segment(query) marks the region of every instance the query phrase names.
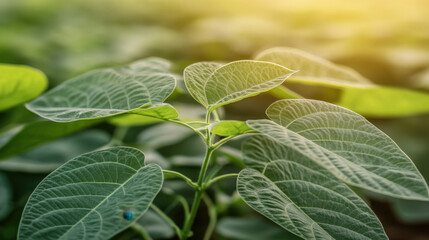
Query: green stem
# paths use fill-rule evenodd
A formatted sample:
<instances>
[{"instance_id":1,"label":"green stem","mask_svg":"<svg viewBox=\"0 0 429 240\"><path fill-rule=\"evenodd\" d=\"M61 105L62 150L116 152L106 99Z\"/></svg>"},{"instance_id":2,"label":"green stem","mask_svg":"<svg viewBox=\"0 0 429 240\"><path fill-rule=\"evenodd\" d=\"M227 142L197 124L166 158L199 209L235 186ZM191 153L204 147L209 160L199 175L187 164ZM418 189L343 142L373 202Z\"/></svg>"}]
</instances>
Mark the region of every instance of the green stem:
<instances>
[{"instance_id":1,"label":"green stem","mask_svg":"<svg viewBox=\"0 0 429 240\"><path fill-rule=\"evenodd\" d=\"M182 240L186 240L189 236L189 233L196 216L204 191L203 184L204 179L209 163L212 154L215 149L211 146L210 145L207 149L205 157L202 168L201 169L197 183L198 187L196 190L195 196L192 204L191 211L189 217L185 223L181 234L180 237Z\"/></svg>"},{"instance_id":2,"label":"green stem","mask_svg":"<svg viewBox=\"0 0 429 240\"><path fill-rule=\"evenodd\" d=\"M177 120L171 119L167 119L169 120L165 120L169 122L178 124L186 127L190 129L196 133L204 140L206 139L206 136L202 133L188 124L184 122Z\"/></svg>"},{"instance_id":3,"label":"green stem","mask_svg":"<svg viewBox=\"0 0 429 240\"><path fill-rule=\"evenodd\" d=\"M180 229L171 218L167 216L164 212L155 205L153 204L151 204L151 208L160 216L168 223L170 224L176 233L176 234L180 236Z\"/></svg>"},{"instance_id":4,"label":"green stem","mask_svg":"<svg viewBox=\"0 0 429 240\"><path fill-rule=\"evenodd\" d=\"M198 185L196 184L190 179L184 175L178 172L167 170L163 170L161 171L165 174L170 174L180 178L184 179L188 184L189 185L195 189L199 188L198 187Z\"/></svg>"},{"instance_id":5,"label":"green stem","mask_svg":"<svg viewBox=\"0 0 429 240\"><path fill-rule=\"evenodd\" d=\"M207 194L204 194L203 196L203 200L208 210L209 220L209 224L206 230L203 240L210 240L210 238L213 232L216 225L217 219L217 213L216 208L213 204L213 203Z\"/></svg>"},{"instance_id":6,"label":"green stem","mask_svg":"<svg viewBox=\"0 0 429 240\"><path fill-rule=\"evenodd\" d=\"M218 176L212 179L205 184L204 188L208 188L209 187L214 183L225 178L232 177L236 177L239 175L236 173L229 173L231 174L226 174Z\"/></svg>"},{"instance_id":7,"label":"green stem","mask_svg":"<svg viewBox=\"0 0 429 240\"><path fill-rule=\"evenodd\" d=\"M144 240L153 240L144 228L144 227L139 224L135 222L132 225L131 223L131 228L143 237Z\"/></svg>"}]
</instances>

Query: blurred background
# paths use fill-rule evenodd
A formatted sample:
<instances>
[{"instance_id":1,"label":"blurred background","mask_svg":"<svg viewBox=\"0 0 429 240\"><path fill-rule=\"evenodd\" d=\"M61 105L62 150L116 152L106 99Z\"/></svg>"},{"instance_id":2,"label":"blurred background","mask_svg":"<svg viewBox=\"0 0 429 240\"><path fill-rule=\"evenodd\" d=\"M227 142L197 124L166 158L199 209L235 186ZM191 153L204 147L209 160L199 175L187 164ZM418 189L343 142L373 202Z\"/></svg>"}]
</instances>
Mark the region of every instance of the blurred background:
<instances>
[{"instance_id":1,"label":"blurred background","mask_svg":"<svg viewBox=\"0 0 429 240\"><path fill-rule=\"evenodd\" d=\"M80 0L66 1L32 0L0 0L0 62L29 65L42 70L48 77L51 88L63 81L94 68L126 64L135 60L151 56L166 58L174 63L174 71L180 74L187 65L199 61L228 61L251 58L260 51L271 47L282 46L298 48L340 64L351 67L375 83L429 91L429 1L423 0L394 1L390 0L365 0L355 1L333 0L224 0L208 1L186 0ZM367 193L361 193L370 199L371 206L379 217L391 239L429 239L429 203L413 201L393 200ZM391 119L369 119L395 140L398 144L413 160L427 181L429 181L429 114ZM44 175L4 171L2 175L13 189L10 202L15 208L0 218L0 239L15 239L20 214L28 196ZM249 106L247 114L251 117L260 117L263 110L250 106L254 101L273 101L271 97L264 95L242 104ZM227 234L219 229L219 239L242 239ZM101 146L104 138L100 136L91 143L99 141ZM109 126L100 126L104 130L109 132Z\"/></svg>"}]
</instances>

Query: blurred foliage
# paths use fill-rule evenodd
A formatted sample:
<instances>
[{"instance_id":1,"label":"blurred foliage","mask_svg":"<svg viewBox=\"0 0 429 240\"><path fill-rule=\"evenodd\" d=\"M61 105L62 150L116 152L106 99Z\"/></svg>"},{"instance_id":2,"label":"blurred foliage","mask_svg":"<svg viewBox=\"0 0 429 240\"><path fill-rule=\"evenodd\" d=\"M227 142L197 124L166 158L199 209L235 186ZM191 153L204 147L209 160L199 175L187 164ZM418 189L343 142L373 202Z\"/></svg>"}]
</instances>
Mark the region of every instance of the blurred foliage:
<instances>
[{"instance_id":1,"label":"blurred foliage","mask_svg":"<svg viewBox=\"0 0 429 240\"><path fill-rule=\"evenodd\" d=\"M51 87L91 69L99 67L127 64L135 60L151 56L163 57L174 62L175 72L180 74L185 66L198 61L228 61L253 58L259 51L272 47L283 46L298 48L334 62L353 68L363 76L378 84L429 91L429 1L421 0L398 1L380 0L343 1L339 0L318 1L314 0L225 0L209 1L187 0L84 0L64 1L42 0L0 0L0 62L27 65L40 69L47 75ZM183 133L181 138L166 147L146 139L160 127L146 125L132 127L122 134L123 141L130 145L142 148L156 161L162 161L192 176L195 164L200 164L202 152L195 153L191 147L201 143L197 137ZM392 119L378 119L372 121L395 140L398 144L413 160L429 183L429 115ZM0 201L11 203L0 209L0 239L15 239L21 212L29 195L44 175L7 171L0 172ZM225 113L228 119L264 118L263 110L275 99L266 94L226 107ZM425 224L429 224L429 204L420 202L416 204L408 201L396 201L391 205L399 221ZM232 194L231 186L233 182L218 185L211 194L216 194L216 204L221 214L239 217L249 213ZM240 142L230 144L229 149L216 160L226 166L221 171L237 171L237 166L228 162L240 165L240 158L231 153L240 146ZM180 221L181 213L174 195L167 191L169 202L163 202L162 197L157 198L157 204ZM10 125L9 118L17 118L12 111L0 113L0 134L15 127ZM101 143L107 141L106 134L119 135L112 125L104 124L93 127L103 135ZM71 141L73 136L53 144L61 154L61 162L65 156L73 156L81 149L59 150L62 141ZM187 188L171 180L165 185L177 192ZM179 104L189 103L189 96L178 94L172 101ZM202 208L201 213L197 218L202 228L208 221ZM50 156L41 154L34 162L46 157L48 164L56 156L55 151ZM409 232L409 239L417 239L418 234L427 230L414 230ZM126 239L134 234L128 230L116 237ZM28 125L25 112L19 122ZM25 159L29 155L20 155L14 159ZM223 237L234 237L224 232ZM86 135L92 132L82 132Z\"/></svg>"}]
</instances>

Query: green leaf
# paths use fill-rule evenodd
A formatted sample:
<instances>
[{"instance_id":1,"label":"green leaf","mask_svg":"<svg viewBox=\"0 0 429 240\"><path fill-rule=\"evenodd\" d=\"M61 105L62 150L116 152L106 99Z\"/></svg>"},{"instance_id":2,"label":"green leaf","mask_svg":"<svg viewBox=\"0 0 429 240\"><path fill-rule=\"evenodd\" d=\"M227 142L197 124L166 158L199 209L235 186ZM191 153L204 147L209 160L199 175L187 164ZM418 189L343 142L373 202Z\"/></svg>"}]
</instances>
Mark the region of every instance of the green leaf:
<instances>
[{"instance_id":1,"label":"green leaf","mask_svg":"<svg viewBox=\"0 0 429 240\"><path fill-rule=\"evenodd\" d=\"M429 113L429 94L409 89L375 85L373 86L341 86L342 92L340 99L334 103L337 104L357 112L365 116L375 118L411 116L412 115Z\"/></svg>"},{"instance_id":2,"label":"green leaf","mask_svg":"<svg viewBox=\"0 0 429 240\"><path fill-rule=\"evenodd\" d=\"M269 240L299 240L302 239L286 231L278 226L257 218L234 218L228 217L220 220L216 228L216 232L225 237L228 237L228 239L245 240L260 240L264 239Z\"/></svg>"},{"instance_id":3,"label":"green leaf","mask_svg":"<svg viewBox=\"0 0 429 240\"><path fill-rule=\"evenodd\" d=\"M265 62L245 60L228 63L224 65L217 63L210 63L204 62L193 64L187 67L184 72L184 79L188 90L193 98L209 110L210 112L223 105L235 102L248 97L254 96L263 92L268 91L284 82L288 77L294 73L293 71L277 64Z\"/></svg>"},{"instance_id":4,"label":"green leaf","mask_svg":"<svg viewBox=\"0 0 429 240\"><path fill-rule=\"evenodd\" d=\"M329 103L313 100L295 100L281 100L274 103L267 109L267 115L272 120L250 120L246 123L252 128L275 140L280 144L292 150L297 151L331 172L336 176L349 184L390 196L407 199L424 200L429 199L428 188L423 178L407 155L386 135L361 116L347 109Z\"/></svg>"},{"instance_id":5,"label":"green leaf","mask_svg":"<svg viewBox=\"0 0 429 240\"><path fill-rule=\"evenodd\" d=\"M241 171L238 178L237 186L239 194L248 205L271 220L292 233L304 239L387 239L381 224L368 206L345 184L340 181L328 171L314 163L312 159L295 149L279 144L276 140L263 136L256 136L245 142L243 146L244 160L247 168Z\"/></svg>"},{"instance_id":6,"label":"green leaf","mask_svg":"<svg viewBox=\"0 0 429 240\"><path fill-rule=\"evenodd\" d=\"M247 126L246 122L230 120L226 120L228 121L222 121L217 123L211 128L211 132L217 135L226 137L227 136L234 136L246 133L246 132L253 131L253 129L248 126Z\"/></svg>"},{"instance_id":7,"label":"green leaf","mask_svg":"<svg viewBox=\"0 0 429 240\"><path fill-rule=\"evenodd\" d=\"M67 122L85 119L92 119L112 116L127 112L144 109L164 102L167 97L172 93L175 87L175 79L174 75L161 72L156 68L144 61L141 61L125 67L96 70L67 81L26 105L28 109L45 118L58 122ZM153 114L154 109L150 110Z\"/></svg>"},{"instance_id":8,"label":"green leaf","mask_svg":"<svg viewBox=\"0 0 429 240\"><path fill-rule=\"evenodd\" d=\"M260 53L256 58L257 60L273 62L292 69L299 71L288 79L288 82L312 86L318 86L331 89L340 90L340 95L333 100L328 98L324 99L332 102L337 105L343 106L367 117L396 117L427 113L429 112L429 94L413 90L394 87L376 85L367 80L352 69L336 65L323 59L300 50L289 48L273 48ZM295 98L293 95L280 93L279 90L271 94L277 97L282 97Z\"/></svg>"},{"instance_id":9,"label":"green leaf","mask_svg":"<svg viewBox=\"0 0 429 240\"><path fill-rule=\"evenodd\" d=\"M41 182L31 196L24 210L21 221L18 236L19 240L32 239L108 239L126 228L144 214L162 187L163 177L160 166L152 164L144 166L144 154L136 149L125 147L117 147L104 150L88 153L71 160L53 172ZM124 211L132 211L133 216L129 222L123 218Z\"/></svg>"},{"instance_id":10,"label":"green leaf","mask_svg":"<svg viewBox=\"0 0 429 240\"><path fill-rule=\"evenodd\" d=\"M180 119L183 121L192 121L200 119L204 119L205 109L200 106L188 104L179 104L172 106L168 104L161 104L154 106L155 108L140 109L127 113L116 116L109 119L109 123L116 125L123 126L140 126L160 122L164 120L173 119L177 119L179 116L178 112L180 112Z\"/></svg>"},{"instance_id":11,"label":"green leaf","mask_svg":"<svg viewBox=\"0 0 429 240\"><path fill-rule=\"evenodd\" d=\"M107 144L111 137L106 133L102 131L93 129L74 134L57 140L32 150L18 156L7 159L0 162L0 169L9 171L13 171L33 173L49 173L69 160L77 156L97 149Z\"/></svg>"},{"instance_id":12,"label":"green leaf","mask_svg":"<svg viewBox=\"0 0 429 240\"><path fill-rule=\"evenodd\" d=\"M172 238L175 234L174 230L173 229L170 224L169 224L161 217L154 211L150 208L138 221L138 223L142 225L148 233L153 239L165 239Z\"/></svg>"},{"instance_id":13,"label":"green leaf","mask_svg":"<svg viewBox=\"0 0 429 240\"><path fill-rule=\"evenodd\" d=\"M0 174L0 220L3 220L9 214L12 204L12 190L9 181L5 175L1 173Z\"/></svg>"},{"instance_id":14,"label":"green leaf","mask_svg":"<svg viewBox=\"0 0 429 240\"><path fill-rule=\"evenodd\" d=\"M0 111L10 108L14 106L28 101L38 96L47 88L48 82L45 75L40 71L31 67L14 65L4 64L0 64Z\"/></svg>"},{"instance_id":15,"label":"green leaf","mask_svg":"<svg viewBox=\"0 0 429 240\"><path fill-rule=\"evenodd\" d=\"M69 123L58 123L45 120L40 120L17 126L1 134L0 135L0 159L3 159L11 157L27 151L42 144L88 127L99 122L98 120L80 121Z\"/></svg>"},{"instance_id":16,"label":"green leaf","mask_svg":"<svg viewBox=\"0 0 429 240\"><path fill-rule=\"evenodd\" d=\"M358 73L352 69L344 66L339 66L324 59L308 53L304 51L296 49L283 47L278 47L265 50L256 56L255 59L261 61L273 62L297 71L290 79L292 81L301 82L306 81L314 83L322 81L337 83L345 82L356 83L370 83L370 81L363 77Z\"/></svg>"}]
</instances>

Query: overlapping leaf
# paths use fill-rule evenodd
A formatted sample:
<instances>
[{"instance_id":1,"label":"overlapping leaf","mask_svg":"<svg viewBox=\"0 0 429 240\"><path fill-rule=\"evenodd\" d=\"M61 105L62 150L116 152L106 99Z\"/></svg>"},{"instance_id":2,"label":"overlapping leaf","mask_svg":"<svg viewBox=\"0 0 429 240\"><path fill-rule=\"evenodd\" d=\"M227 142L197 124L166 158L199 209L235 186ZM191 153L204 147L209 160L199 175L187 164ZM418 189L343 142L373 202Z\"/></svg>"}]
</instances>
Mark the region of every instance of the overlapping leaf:
<instances>
[{"instance_id":1,"label":"overlapping leaf","mask_svg":"<svg viewBox=\"0 0 429 240\"><path fill-rule=\"evenodd\" d=\"M59 122L67 122L85 119L101 118L138 110L136 113L146 115L144 109L164 102L167 97L172 93L175 87L175 77L171 74L165 73L167 63L161 64L159 59L150 59L135 63L125 67L96 70L70 80L62 84L36 99L27 105L28 109L47 119ZM153 108L149 113L153 117Z\"/></svg>"},{"instance_id":2,"label":"overlapping leaf","mask_svg":"<svg viewBox=\"0 0 429 240\"><path fill-rule=\"evenodd\" d=\"M429 199L428 188L423 178L407 155L401 151L397 145L386 135L361 116L347 109L331 104L314 100L295 100L278 100L267 109L267 114L271 120L250 120L246 123L251 127L290 149L299 152L304 156L327 169L339 178L350 184L383 194L400 198L425 200Z\"/></svg>"},{"instance_id":3,"label":"overlapping leaf","mask_svg":"<svg viewBox=\"0 0 429 240\"><path fill-rule=\"evenodd\" d=\"M243 60L229 63L224 65L217 63L203 62L194 64L187 67L184 72L184 78L187 89L194 98L198 102L211 111L223 105L238 101L244 98L250 97L269 90L279 85L295 72L277 64L267 62Z\"/></svg>"},{"instance_id":4,"label":"overlapping leaf","mask_svg":"<svg viewBox=\"0 0 429 240\"><path fill-rule=\"evenodd\" d=\"M312 159L296 150L280 144L276 141L265 136L258 136L250 139L243 145L244 159L245 163L248 168L241 171L238 178L238 191L240 195L247 204L279 225L287 230L304 239L387 239L381 224L375 215L365 203L355 193L328 171L314 163Z\"/></svg>"},{"instance_id":5,"label":"overlapping leaf","mask_svg":"<svg viewBox=\"0 0 429 240\"><path fill-rule=\"evenodd\" d=\"M273 48L262 52L255 58L257 60L273 62L298 71L287 81L310 86L317 86L325 88L340 90L340 96L331 102L352 110L368 117L394 117L420 114L429 112L429 94L413 90L401 88L376 85L367 80L352 69L336 65L323 59L300 50L289 48ZM290 98L289 93L284 96ZM277 94L277 96L282 96L285 94ZM330 101L333 99L325 99Z\"/></svg>"},{"instance_id":6,"label":"overlapping leaf","mask_svg":"<svg viewBox=\"0 0 429 240\"><path fill-rule=\"evenodd\" d=\"M82 155L66 163L45 178L32 194L24 210L17 239L92 239L108 239L124 229L143 215L161 188L163 179L162 171L159 166L152 164L144 166L144 154L136 149L124 147L117 147L90 153ZM124 211L132 211L133 217L132 221L127 221L122 218Z\"/></svg>"},{"instance_id":7,"label":"overlapping leaf","mask_svg":"<svg viewBox=\"0 0 429 240\"><path fill-rule=\"evenodd\" d=\"M0 64L0 111L28 101L36 97L42 93L47 87L48 83L45 75L40 71L36 69L24 66L11 65L7 64Z\"/></svg>"}]
</instances>

